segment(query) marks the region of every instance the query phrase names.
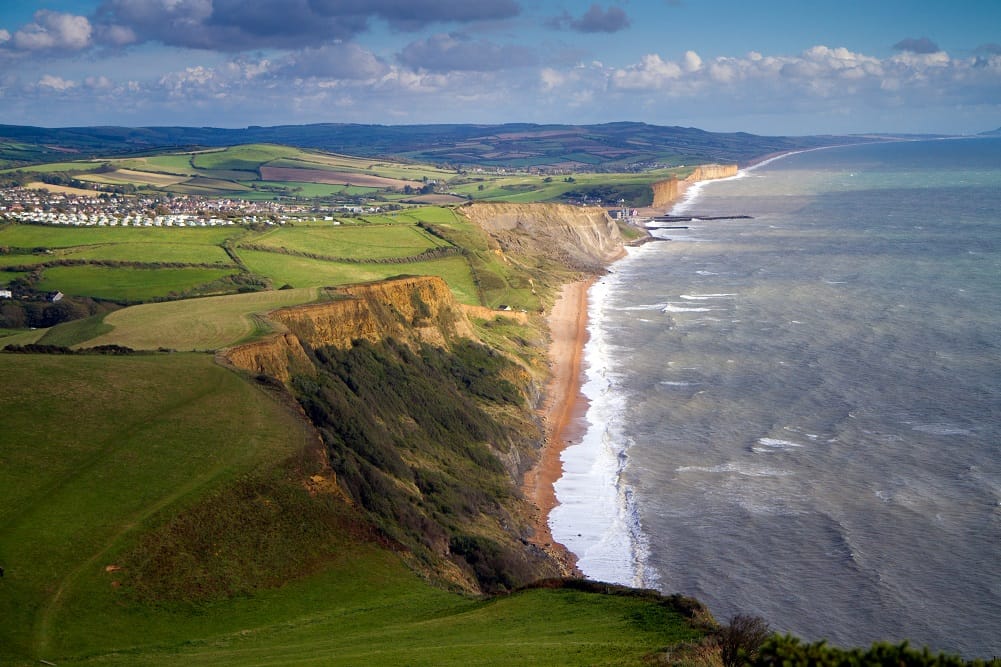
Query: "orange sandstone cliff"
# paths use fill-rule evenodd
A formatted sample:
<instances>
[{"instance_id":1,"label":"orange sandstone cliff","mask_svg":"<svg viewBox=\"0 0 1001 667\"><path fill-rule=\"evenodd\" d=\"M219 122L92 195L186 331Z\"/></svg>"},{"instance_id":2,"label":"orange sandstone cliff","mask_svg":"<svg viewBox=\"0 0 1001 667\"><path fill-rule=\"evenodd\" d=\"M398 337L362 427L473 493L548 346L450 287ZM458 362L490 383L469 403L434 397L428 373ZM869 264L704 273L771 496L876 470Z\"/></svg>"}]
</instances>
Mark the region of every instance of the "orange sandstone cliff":
<instances>
[{"instance_id":1,"label":"orange sandstone cliff","mask_svg":"<svg viewBox=\"0 0 1001 667\"><path fill-rule=\"evenodd\" d=\"M727 178L737 175L739 165L733 164L724 165L716 164L697 166L691 174L683 180L674 178L656 182L651 185L653 192L653 208L665 208L675 202L681 195L686 187L692 183L700 181Z\"/></svg>"},{"instance_id":2,"label":"orange sandstone cliff","mask_svg":"<svg viewBox=\"0 0 1001 667\"><path fill-rule=\"evenodd\" d=\"M348 286L332 290L333 301L284 308L269 313L268 318L286 331L259 340L223 350L222 357L234 366L254 373L263 374L288 382L293 374L315 372L303 346L320 347L326 345L348 348L353 340L360 339L376 342L392 337L409 344L424 342L444 347L452 339L476 337L461 305L456 302L446 283L440 277L404 277L373 283Z\"/></svg>"}]
</instances>

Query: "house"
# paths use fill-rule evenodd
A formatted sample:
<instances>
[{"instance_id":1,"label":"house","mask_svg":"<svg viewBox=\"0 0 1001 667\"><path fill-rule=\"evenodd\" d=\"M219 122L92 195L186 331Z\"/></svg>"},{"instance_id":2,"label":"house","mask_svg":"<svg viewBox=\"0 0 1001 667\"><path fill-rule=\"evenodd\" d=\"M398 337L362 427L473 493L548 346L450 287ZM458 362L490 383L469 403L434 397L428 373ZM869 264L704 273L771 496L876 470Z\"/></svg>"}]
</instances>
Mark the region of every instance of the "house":
<instances>
[{"instance_id":1,"label":"house","mask_svg":"<svg viewBox=\"0 0 1001 667\"><path fill-rule=\"evenodd\" d=\"M5 289L0 289L0 298L4 298L9 299L13 298L13 294L11 290Z\"/></svg>"},{"instance_id":2,"label":"house","mask_svg":"<svg viewBox=\"0 0 1001 667\"><path fill-rule=\"evenodd\" d=\"M48 300L54 303L59 301L65 296L61 291L57 291L48 295Z\"/></svg>"}]
</instances>

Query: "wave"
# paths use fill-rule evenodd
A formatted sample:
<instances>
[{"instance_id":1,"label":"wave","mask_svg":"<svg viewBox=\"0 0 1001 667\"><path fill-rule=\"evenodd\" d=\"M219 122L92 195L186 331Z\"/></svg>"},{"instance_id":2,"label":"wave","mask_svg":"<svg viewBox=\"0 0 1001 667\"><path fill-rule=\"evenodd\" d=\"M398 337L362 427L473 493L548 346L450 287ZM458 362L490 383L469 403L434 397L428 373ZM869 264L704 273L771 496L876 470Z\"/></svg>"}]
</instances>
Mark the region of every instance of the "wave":
<instances>
[{"instance_id":1,"label":"wave","mask_svg":"<svg viewBox=\"0 0 1001 667\"><path fill-rule=\"evenodd\" d=\"M757 444L751 446L751 451L757 453L771 453L779 451L785 451L792 450L804 447L805 445L791 441L773 438L763 438L757 439Z\"/></svg>"},{"instance_id":2,"label":"wave","mask_svg":"<svg viewBox=\"0 0 1001 667\"><path fill-rule=\"evenodd\" d=\"M627 451L632 443L622 433L622 420L628 413L625 394L618 387L616 374L611 364L609 336L604 327L611 293L623 282L618 274L611 274L596 283L589 292L589 339L584 349L585 379L581 391L590 402L585 416L586 430L580 441L566 448L562 454L563 476L553 485L559 505L550 512L549 525L554 538L577 556L579 569L590 579L641 587L654 576L645 565L649 551L632 492L621 476L628 463Z\"/></svg>"},{"instance_id":3,"label":"wave","mask_svg":"<svg viewBox=\"0 0 1001 667\"><path fill-rule=\"evenodd\" d=\"M729 298L735 297L738 295L734 293L717 293L713 294L697 294L689 295L683 294L679 297L686 300L705 300Z\"/></svg>"},{"instance_id":4,"label":"wave","mask_svg":"<svg viewBox=\"0 0 1001 667\"><path fill-rule=\"evenodd\" d=\"M733 462L712 466L684 466L676 468L676 472L683 473L737 474L738 475L752 477L780 477L792 475L790 472L775 470L775 469L757 464L744 464Z\"/></svg>"},{"instance_id":5,"label":"wave","mask_svg":"<svg viewBox=\"0 0 1001 667\"><path fill-rule=\"evenodd\" d=\"M662 308L662 312L669 313L703 312L710 312L720 310L716 308L700 307L689 307L686 305L679 305L668 303Z\"/></svg>"}]
</instances>

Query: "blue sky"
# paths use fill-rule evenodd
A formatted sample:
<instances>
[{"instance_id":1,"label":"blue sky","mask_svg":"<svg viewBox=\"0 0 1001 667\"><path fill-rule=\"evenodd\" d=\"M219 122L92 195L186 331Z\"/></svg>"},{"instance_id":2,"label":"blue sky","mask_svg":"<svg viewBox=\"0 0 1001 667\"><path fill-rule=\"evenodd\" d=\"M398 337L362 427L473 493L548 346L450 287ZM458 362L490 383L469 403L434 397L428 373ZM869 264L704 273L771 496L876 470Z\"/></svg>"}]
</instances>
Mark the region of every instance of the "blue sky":
<instances>
[{"instance_id":1,"label":"blue sky","mask_svg":"<svg viewBox=\"0 0 1001 667\"><path fill-rule=\"evenodd\" d=\"M606 0L602 2L499 0L4 0L0 9L0 123L49 126L100 125L189 125L226 127L327 122L402 124L425 123L590 123L634 121L766 134L901 132L975 133L1001 126L1001 0L851 0L815 2L811 0Z\"/></svg>"}]
</instances>

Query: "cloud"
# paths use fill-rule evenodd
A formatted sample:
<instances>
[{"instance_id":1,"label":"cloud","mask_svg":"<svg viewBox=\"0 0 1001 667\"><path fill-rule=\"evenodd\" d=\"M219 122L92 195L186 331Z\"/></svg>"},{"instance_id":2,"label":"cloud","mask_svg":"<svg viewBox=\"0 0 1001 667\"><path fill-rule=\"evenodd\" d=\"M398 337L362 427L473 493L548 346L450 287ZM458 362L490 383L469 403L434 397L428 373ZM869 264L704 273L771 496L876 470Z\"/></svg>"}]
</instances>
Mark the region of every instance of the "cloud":
<instances>
[{"instance_id":1,"label":"cloud","mask_svg":"<svg viewBox=\"0 0 1001 667\"><path fill-rule=\"evenodd\" d=\"M691 73L699 71L702 68L703 64L701 57L693 51L690 50L685 52L682 61L682 69L686 72Z\"/></svg>"},{"instance_id":2,"label":"cloud","mask_svg":"<svg viewBox=\"0 0 1001 667\"><path fill-rule=\"evenodd\" d=\"M48 88L52 90L62 92L73 88L77 86L77 83L71 80L64 79L60 77L46 74L37 82L37 86L41 88Z\"/></svg>"},{"instance_id":3,"label":"cloud","mask_svg":"<svg viewBox=\"0 0 1001 667\"><path fill-rule=\"evenodd\" d=\"M521 13L520 5L514 0L311 0L311 4L321 11L326 11L329 15L337 16L350 9L361 8L366 15L384 20L393 28L403 31L415 31L436 23L469 23L481 21L490 21L513 18Z\"/></svg>"},{"instance_id":4,"label":"cloud","mask_svg":"<svg viewBox=\"0 0 1001 667\"><path fill-rule=\"evenodd\" d=\"M278 76L291 75L296 77L353 80L370 80L383 76L388 70L387 65L369 51L354 43L337 42L314 48L307 48L292 54L276 69L271 72Z\"/></svg>"},{"instance_id":5,"label":"cloud","mask_svg":"<svg viewBox=\"0 0 1001 667\"><path fill-rule=\"evenodd\" d=\"M584 33L614 33L630 27L630 20L622 9L614 6L604 10L597 4L592 4L585 14L578 18L574 18L565 11L561 16L555 17L546 22L547 27L557 29L569 29Z\"/></svg>"},{"instance_id":6,"label":"cloud","mask_svg":"<svg viewBox=\"0 0 1001 667\"><path fill-rule=\"evenodd\" d=\"M936 53L940 50L937 44L927 37L919 38L906 38L893 45L893 50L922 54Z\"/></svg>"},{"instance_id":7,"label":"cloud","mask_svg":"<svg viewBox=\"0 0 1001 667\"><path fill-rule=\"evenodd\" d=\"M396 30L409 31L418 30L435 23L464 23L511 18L521 13L516 0L256 0L249 2L242 0L103 0L94 17L109 42L116 44L153 41L174 46L229 52L272 48L293 49L318 46L336 40L347 41L368 30L373 19L383 20Z\"/></svg>"},{"instance_id":8,"label":"cloud","mask_svg":"<svg viewBox=\"0 0 1001 667\"><path fill-rule=\"evenodd\" d=\"M644 56L638 64L625 68L616 70L612 73L611 80L612 86L621 90L636 90L659 89L682 76L683 72L682 68L674 62L663 60L658 54L649 54Z\"/></svg>"},{"instance_id":9,"label":"cloud","mask_svg":"<svg viewBox=\"0 0 1001 667\"><path fill-rule=\"evenodd\" d=\"M533 65L537 63L537 57L530 49L516 45L499 45L488 41L478 40L474 41L460 34L436 34L427 39L414 42L406 46L398 56L399 63L411 68L439 72L456 71L494 71Z\"/></svg>"},{"instance_id":10,"label":"cloud","mask_svg":"<svg viewBox=\"0 0 1001 667\"><path fill-rule=\"evenodd\" d=\"M33 16L34 21L17 30L10 40L16 48L28 51L78 51L91 45L93 29L87 17L46 10L37 10Z\"/></svg>"}]
</instances>

